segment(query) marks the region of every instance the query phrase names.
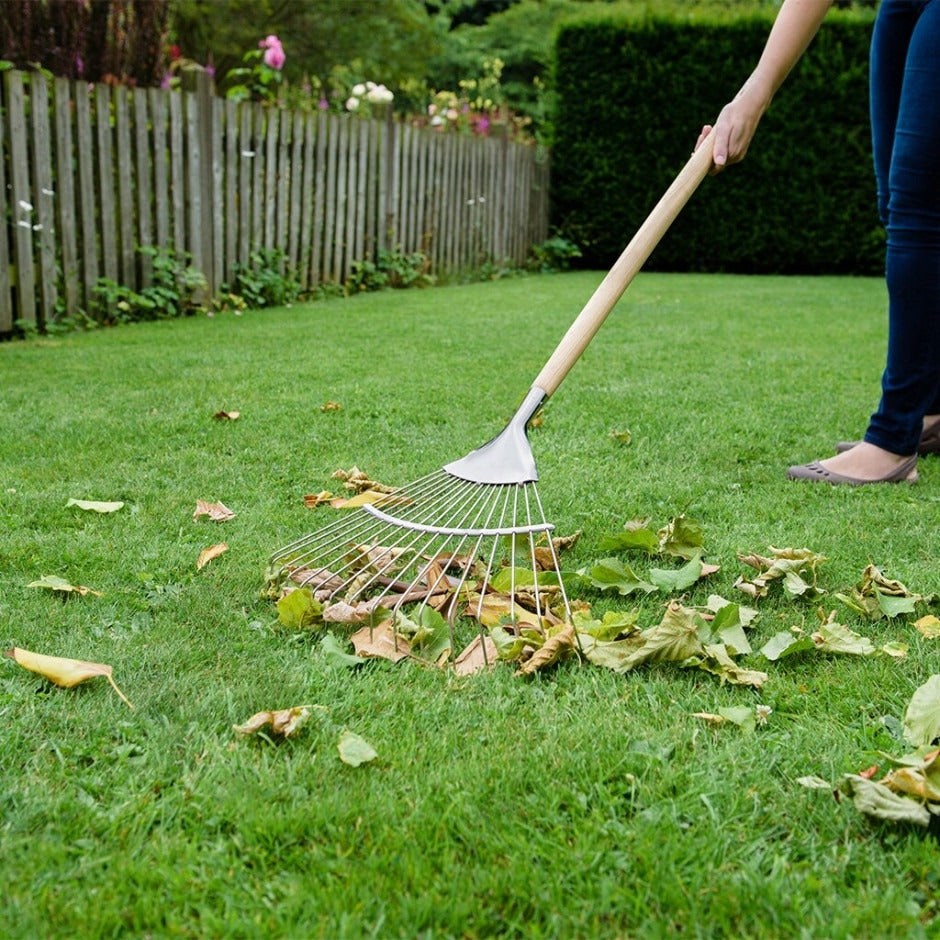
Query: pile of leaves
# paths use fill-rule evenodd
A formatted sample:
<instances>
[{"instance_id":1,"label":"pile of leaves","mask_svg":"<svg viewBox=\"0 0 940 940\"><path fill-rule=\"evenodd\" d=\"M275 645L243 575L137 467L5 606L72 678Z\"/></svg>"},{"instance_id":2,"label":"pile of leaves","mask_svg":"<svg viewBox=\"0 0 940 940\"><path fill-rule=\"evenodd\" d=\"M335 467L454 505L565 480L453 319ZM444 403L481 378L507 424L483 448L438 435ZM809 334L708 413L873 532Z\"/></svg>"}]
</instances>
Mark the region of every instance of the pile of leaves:
<instances>
[{"instance_id":1,"label":"pile of leaves","mask_svg":"<svg viewBox=\"0 0 940 940\"><path fill-rule=\"evenodd\" d=\"M760 689L768 679L767 666L784 658L805 654L906 655L907 645L899 642L878 643L842 622L833 611L817 605L828 592L820 585L819 573L827 558L807 548L769 548L766 554L750 553L737 556L746 571L733 583L741 601L710 594L704 604L690 605L688 591L721 569L706 561L703 529L697 521L681 514L658 528L648 519L629 519L620 531L599 539L600 559L569 571L557 560L579 540L580 532L533 550L533 569L503 568L481 581L482 560L437 556L425 560L426 580L409 584L408 604L398 604L401 593L363 601L358 589L380 560L393 559L401 549L394 545L349 543L344 563L353 567L348 594L337 593L327 574L317 581L306 568L283 567L268 573L267 595L276 600L280 626L290 631L323 634L323 650L343 665L356 665L366 658L409 659L466 674L497 663L510 663L519 675L531 675L570 658L623 673L661 663L705 671L725 682ZM914 593L870 563L854 586L831 594L855 617L868 622L909 614L937 600ZM329 506L344 512L396 492L355 468L333 474L350 496L325 491L304 499L311 508ZM763 599L775 594L815 604L797 623L755 645L750 637ZM657 594L663 596L658 623L640 624L649 603L623 609L614 604L631 595L640 600ZM475 623L472 640L456 646L457 625L467 619ZM450 562L461 567L461 577L447 577Z\"/></svg>"}]
</instances>

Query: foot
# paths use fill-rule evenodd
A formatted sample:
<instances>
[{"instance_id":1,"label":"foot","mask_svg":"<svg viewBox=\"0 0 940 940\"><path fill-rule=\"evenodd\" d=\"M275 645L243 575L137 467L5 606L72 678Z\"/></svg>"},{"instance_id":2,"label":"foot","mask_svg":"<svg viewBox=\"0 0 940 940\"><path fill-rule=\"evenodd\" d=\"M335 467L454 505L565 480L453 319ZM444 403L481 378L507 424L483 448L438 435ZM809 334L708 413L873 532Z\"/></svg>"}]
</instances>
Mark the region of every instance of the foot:
<instances>
[{"instance_id":1,"label":"foot","mask_svg":"<svg viewBox=\"0 0 940 940\"><path fill-rule=\"evenodd\" d=\"M883 482L917 482L917 455L905 456L897 455L863 441L854 447L826 460L789 468L787 476L792 479L800 479L839 484L860 485Z\"/></svg>"}]
</instances>

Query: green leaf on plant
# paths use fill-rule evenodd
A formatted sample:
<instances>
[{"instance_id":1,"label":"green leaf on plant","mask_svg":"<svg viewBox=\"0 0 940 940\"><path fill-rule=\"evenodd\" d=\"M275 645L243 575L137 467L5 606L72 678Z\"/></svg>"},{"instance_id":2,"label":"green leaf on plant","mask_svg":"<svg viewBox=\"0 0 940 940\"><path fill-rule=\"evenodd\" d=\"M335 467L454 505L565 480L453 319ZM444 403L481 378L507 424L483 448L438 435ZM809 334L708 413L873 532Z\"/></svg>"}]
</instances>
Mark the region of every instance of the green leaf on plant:
<instances>
[{"instance_id":1,"label":"green leaf on plant","mask_svg":"<svg viewBox=\"0 0 940 940\"><path fill-rule=\"evenodd\" d=\"M371 762L379 756L371 744L359 735L349 730L344 730L341 734L337 745L340 758L343 762L353 767L358 767L365 763Z\"/></svg>"}]
</instances>

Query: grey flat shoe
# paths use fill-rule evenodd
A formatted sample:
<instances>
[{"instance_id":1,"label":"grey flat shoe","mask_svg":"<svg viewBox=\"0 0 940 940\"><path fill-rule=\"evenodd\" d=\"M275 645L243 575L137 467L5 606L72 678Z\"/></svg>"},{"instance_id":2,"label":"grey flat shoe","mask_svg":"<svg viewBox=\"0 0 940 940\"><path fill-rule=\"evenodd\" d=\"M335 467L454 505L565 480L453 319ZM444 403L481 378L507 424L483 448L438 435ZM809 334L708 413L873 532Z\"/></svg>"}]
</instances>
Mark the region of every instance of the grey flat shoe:
<instances>
[{"instance_id":1,"label":"grey flat shoe","mask_svg":"<svg viewBox=\"0 0 940 940\"><path fill-rule=\"evenodd\" d=\"M841 474L827 469L818 462L813 462L803 465L791 466L786 473L788 479L827 483L834 485L845 485L858 486L876 483L896 483L901 482L916 483L918 479L916 468L918 455L915 454L908 458L891 473L883 477L874 479L863 479Z\"/></svg>"},{"instance_id":2,"label":"grey flat shoe","mask_svg":"<svg viewBox=\"0 0 940 940\"><path fill-rule=\"evenodd\" d=\"M917 454L923 456L934 454L940 454L940 423L937 423L929 430L923 433L917 448ZM861 442L860 441L841 441L836 443L836 453L842 453L851 449Z\"/></svg>"}]
</instances>

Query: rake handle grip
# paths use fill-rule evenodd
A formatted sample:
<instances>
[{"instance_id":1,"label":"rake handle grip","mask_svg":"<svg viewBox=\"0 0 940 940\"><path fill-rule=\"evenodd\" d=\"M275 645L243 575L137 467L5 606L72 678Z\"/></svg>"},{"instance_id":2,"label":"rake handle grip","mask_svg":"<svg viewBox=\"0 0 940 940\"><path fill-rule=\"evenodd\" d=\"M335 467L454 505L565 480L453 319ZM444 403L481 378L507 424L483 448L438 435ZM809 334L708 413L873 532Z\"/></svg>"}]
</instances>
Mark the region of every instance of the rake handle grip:
<instances>
[{"instance_id":1,"label":"rake handle grip","mask_svg":"<svg viewBox=\"0 0 940 940\"><path fill-rule=\"evenodd\" d=\"M693 154L643 223L568 330L533 384L533 388L540 388L547 397L553 394L590 342L615 305L686 203L712 167L713 135L709 135Z\"/></svg>"}]
</instances>

